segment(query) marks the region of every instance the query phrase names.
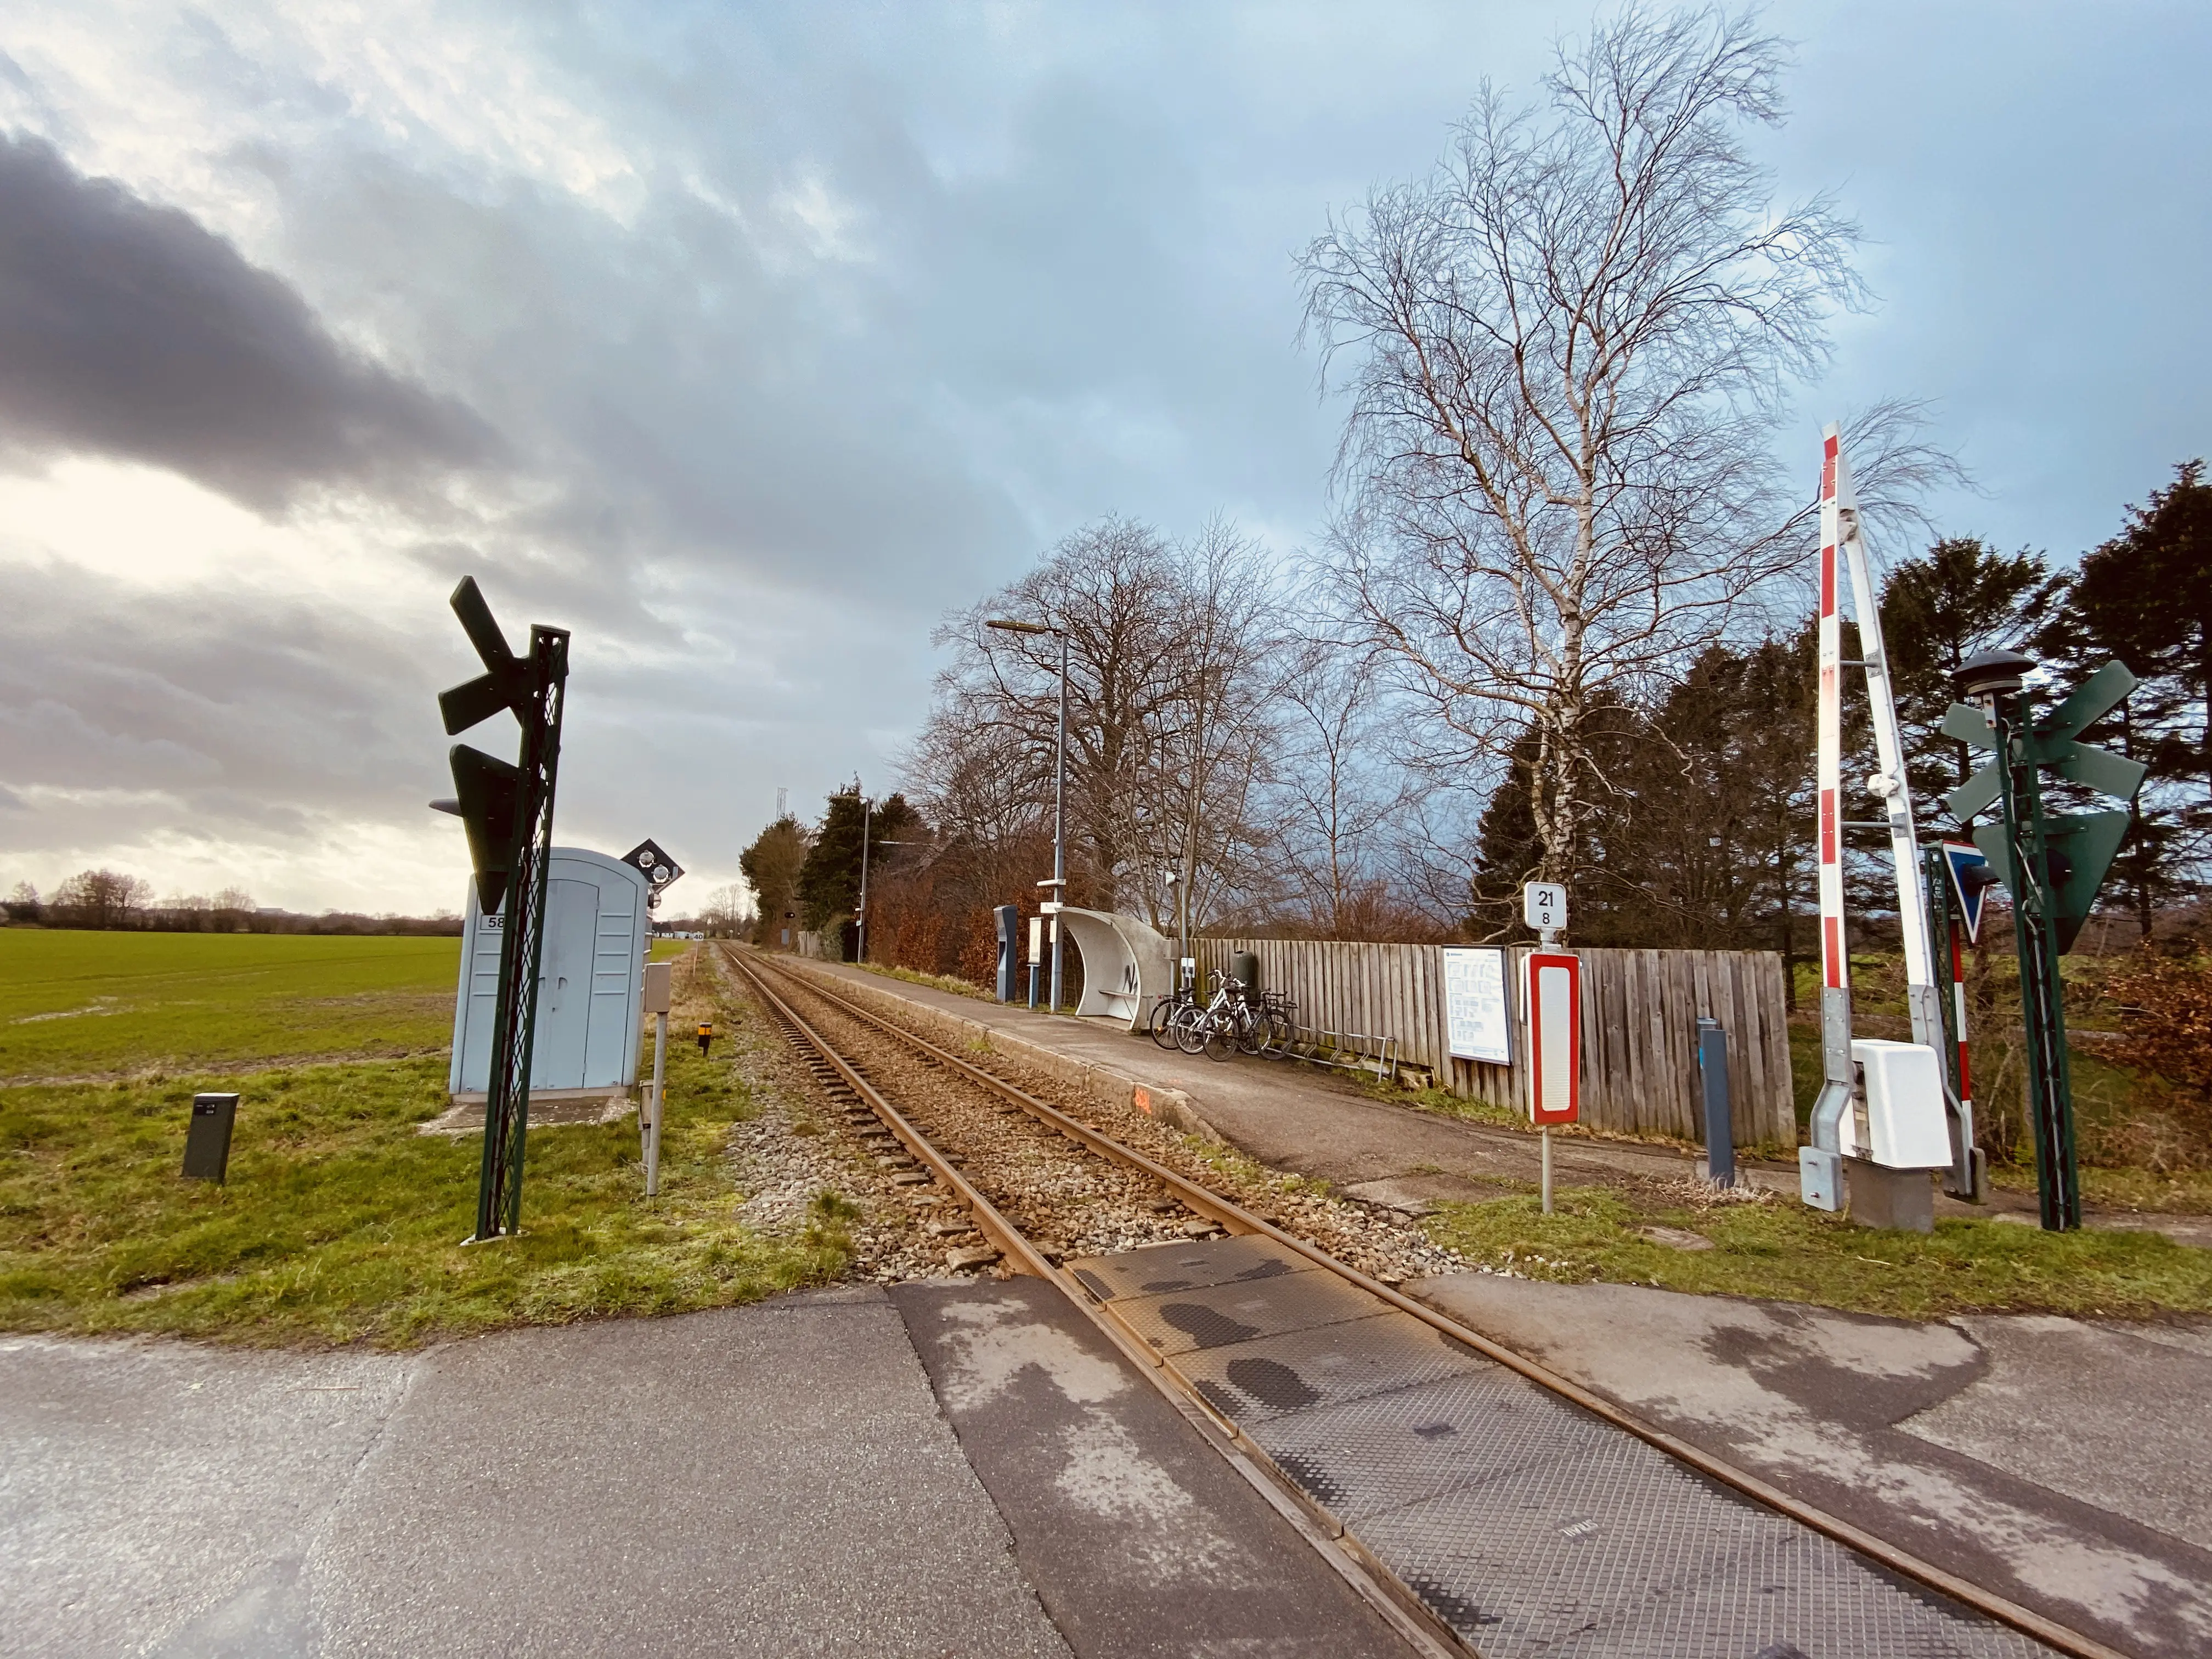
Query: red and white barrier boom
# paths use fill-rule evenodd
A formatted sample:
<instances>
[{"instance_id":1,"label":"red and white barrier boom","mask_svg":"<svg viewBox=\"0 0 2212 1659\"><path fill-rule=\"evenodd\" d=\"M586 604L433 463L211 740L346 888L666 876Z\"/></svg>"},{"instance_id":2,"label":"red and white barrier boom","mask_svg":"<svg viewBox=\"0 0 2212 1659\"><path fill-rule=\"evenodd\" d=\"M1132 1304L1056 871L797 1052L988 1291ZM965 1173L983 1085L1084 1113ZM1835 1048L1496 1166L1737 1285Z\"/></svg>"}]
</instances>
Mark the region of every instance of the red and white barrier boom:
<instances>
[{"instance_id":1,"label":"red and white barrier boom","mask_svg":"<svg viewBox=\"0 0 2212 1659\"><path fill-rule=\"evenodd\" d=\"M1943 1021L1911 803L1869 557L1836 424L1824 429L1819 556L1817 849L1821 954L1824 1084L1812 1115L1812 1144L1801 1149L1801 1189L1806 1204L1831 1211L1844 1205L1844 1159L1863 1160L1870 1170L1951 1169L1947 1186L1961 1194L1972 1193L1973 1136L1966 1110L1948 1089L1936 1045L1942 1041ZM1897 1044L1853 1039L1843 860L1844 832L1854 828L1887 829L1896 882L1913 1042ZM1886 816L1871 821L1847 819L1842 775L1842 690L1844 668L1864 671L1878 768L1864 784ZM1842 657L1840 598L1847 570L1861 656L1849 662Z\"/></svg>"}]
</instances>

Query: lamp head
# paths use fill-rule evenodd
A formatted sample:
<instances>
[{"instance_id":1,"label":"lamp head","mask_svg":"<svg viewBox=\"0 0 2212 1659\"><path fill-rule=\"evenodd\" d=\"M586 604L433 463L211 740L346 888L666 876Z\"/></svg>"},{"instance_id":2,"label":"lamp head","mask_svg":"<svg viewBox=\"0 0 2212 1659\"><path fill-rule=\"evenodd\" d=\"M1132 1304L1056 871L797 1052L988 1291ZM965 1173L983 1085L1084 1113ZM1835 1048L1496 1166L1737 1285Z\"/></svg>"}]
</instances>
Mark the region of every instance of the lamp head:
<instances>
[{"instance_id":1,"label":"lamp head","mask_svg":"<svg viewBox=\"0 0 2212 1659\"><path fill-rule=\"evenodd\" d=\"M987 620L985 625L989 629L1029 635L1043 635L1056 631L1047 625L1011 618L994 618Z\"/></svg>"},{"instance_id":2,"label":"lamp head","mask_svg":"<svg viewBox=\"0 0 2212 1659\"><path fill-rule=\"evenodd\" d=\"M2026 676L2038 666L2036 660L2020 652L2000 647L1975 653L1950 675L1961 700L1986 708L1996 696L2019 692L2022 688Z\"/></svg>"}]
</instances>

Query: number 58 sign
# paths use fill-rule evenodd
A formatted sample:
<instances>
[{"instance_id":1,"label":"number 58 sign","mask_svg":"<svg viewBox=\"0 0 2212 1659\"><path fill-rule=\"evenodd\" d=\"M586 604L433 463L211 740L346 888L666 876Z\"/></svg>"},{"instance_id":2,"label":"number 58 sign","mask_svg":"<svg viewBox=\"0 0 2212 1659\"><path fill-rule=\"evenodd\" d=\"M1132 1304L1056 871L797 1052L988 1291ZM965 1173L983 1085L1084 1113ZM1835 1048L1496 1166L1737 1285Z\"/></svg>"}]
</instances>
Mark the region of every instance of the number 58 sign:
<instances>
[{"instance_id":1,"label":"number 58 sign","mask_svg":"<svg viewBox=\"0 0 2212 1659\"><path fill-rule=\"evenodd\" d=\"M1546 883L1528 883L1523 887L1523 914L1526 925L1539 931L1562 929L1566 926L1568 915L1566 890L1563 884Z\"/></svg>"}]
</instances>

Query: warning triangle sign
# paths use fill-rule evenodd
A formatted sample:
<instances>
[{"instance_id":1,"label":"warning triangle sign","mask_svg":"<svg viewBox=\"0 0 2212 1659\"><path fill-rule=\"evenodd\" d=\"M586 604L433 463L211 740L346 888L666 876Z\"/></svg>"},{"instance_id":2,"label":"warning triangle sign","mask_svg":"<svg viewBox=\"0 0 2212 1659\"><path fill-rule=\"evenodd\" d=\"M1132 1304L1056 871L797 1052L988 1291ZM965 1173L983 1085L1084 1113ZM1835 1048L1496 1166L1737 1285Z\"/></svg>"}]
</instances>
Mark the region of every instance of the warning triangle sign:
<instances>
[{"instance_id":1,"label":"warning triangle sign","mask_svg":"<svg viewBox=\"0 0 2212 1659\"><path fill-rule=\"evenodd\" d=\"M1969 942L1977 942L1985 894L2000 882L1984 854L1976 845L1947 841L1942 844L1944 859L1960 909Z\"/></svg>"}]
</instances>

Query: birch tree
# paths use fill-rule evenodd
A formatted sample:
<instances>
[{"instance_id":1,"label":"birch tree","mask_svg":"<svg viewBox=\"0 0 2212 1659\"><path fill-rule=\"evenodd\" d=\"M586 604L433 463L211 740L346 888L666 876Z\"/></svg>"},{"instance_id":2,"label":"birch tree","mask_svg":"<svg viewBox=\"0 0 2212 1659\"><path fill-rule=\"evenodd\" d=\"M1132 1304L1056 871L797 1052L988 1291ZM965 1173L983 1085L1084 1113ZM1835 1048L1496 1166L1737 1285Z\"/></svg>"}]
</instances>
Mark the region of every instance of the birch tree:
<instances>
[{"instance_id":1,"label":"birch tree","mask_svg":"<svg viewBox=\"0 0 2212 1659\"><path fill-rule=\"evenodd\" d=\"M1783 48L1744 16L1705 10L1660 17L1632 6L1558 54L1540 106L1516 109L1486 82L1438 169L1423 181L1377 190L1304 252L1307 327L1322 349L1324 380L1351 397L1337 475L1344 508L1334 541L1348 611L1427 717L1429 760L1450 768L1491 762L1525 742L1538 853L1529 878L1571 879L1592 805L1589 721L1603 704L1638 701L1681 669L1764 582L1806 553L1806 520L1772 456L1788 388L1822 363L1827 319L1861 294L1849 259L1856 230L1826 196L1780 208L1744 145L1747 131L1778 123Z\"/></svg>"}]
</instances>

